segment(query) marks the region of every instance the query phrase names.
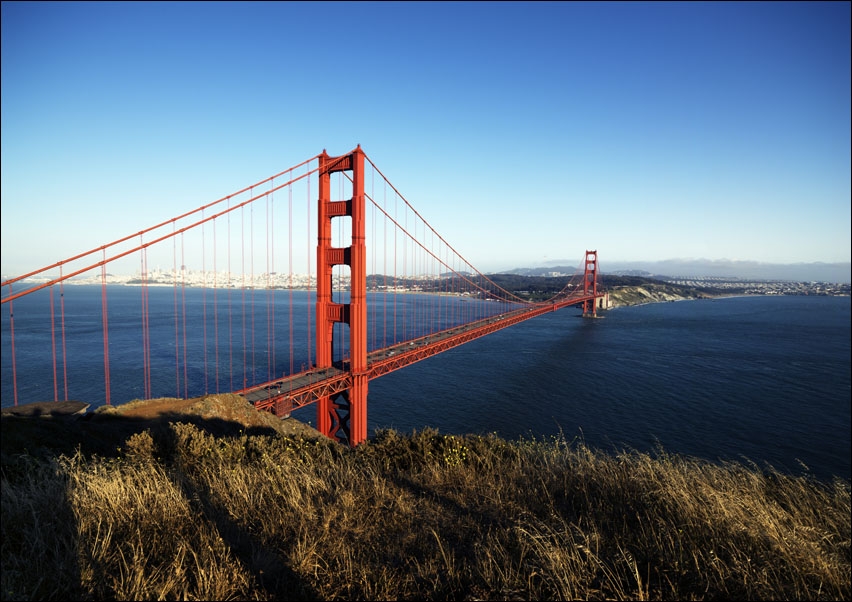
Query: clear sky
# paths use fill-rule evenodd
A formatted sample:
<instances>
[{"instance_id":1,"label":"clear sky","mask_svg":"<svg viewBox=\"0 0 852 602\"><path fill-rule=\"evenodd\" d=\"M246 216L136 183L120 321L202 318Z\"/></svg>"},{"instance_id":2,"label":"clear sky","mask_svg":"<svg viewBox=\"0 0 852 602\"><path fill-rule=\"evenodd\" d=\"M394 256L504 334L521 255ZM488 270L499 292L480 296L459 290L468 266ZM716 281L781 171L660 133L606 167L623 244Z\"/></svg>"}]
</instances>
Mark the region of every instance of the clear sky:
<instances>
[{"instance_id":1,"label":"clear sky","mask_svg":"<svg viewBox=\"0 0 852 602\"><path fill-rule=\"evenodd\" d=\"M580 264L586 249L597 249L600 262L692 258L747 260L776 263L850 262L850 2L591 3L527 2L332 3L2 2L2 273L9 277L114 240L224 196L320 153L343 154L358 144L426 220L482 272L555 263Z\"/></svg>"}]
</instances>

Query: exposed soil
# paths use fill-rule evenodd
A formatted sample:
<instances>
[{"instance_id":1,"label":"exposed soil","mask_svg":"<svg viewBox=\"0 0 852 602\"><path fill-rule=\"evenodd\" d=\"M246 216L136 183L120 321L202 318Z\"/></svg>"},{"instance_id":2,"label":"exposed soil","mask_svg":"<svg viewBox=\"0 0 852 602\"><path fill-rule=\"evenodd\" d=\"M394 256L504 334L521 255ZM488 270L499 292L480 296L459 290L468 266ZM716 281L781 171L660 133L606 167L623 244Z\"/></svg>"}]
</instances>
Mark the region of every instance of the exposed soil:
<instances>
[{"instance_id":1,"label":"exposed soil","mask_svg":"<svg viewBox=\"0 0 852 602\"><path fill-rule=\"evenodd\" d=\"M308 425L293 418L279 418L271 413L258 410L243 398L233 394L219 394L190 399L166 398L133 401L109 408L105 407L98 408L97 413L115 414L128 418L148 420L157 420L169 417L173 418L181 415L197 417L208 420L216 420L238 424L245 428L258 427L271 428L284 435L301 435L309 437L322 436L319 432Z\"/></svg>"}]
</instances>

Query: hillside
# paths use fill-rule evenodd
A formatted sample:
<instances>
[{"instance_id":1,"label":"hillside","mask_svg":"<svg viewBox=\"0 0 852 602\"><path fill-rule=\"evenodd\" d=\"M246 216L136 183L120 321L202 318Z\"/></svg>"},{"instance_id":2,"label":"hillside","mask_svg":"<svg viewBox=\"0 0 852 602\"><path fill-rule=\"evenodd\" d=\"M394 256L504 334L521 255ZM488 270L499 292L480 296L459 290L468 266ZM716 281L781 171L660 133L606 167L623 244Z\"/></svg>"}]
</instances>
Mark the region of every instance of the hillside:
<instances>
[{"instance_id":1,"label":"hillside","mask_svg":"<svg viewBox=\"0 0 852 602\"><path fill-rule=\"evenodd\" d=\"M647 303L668 302L695 299L706 299L720 295L712 293L709 290L650 281L638 286L613 286L606 289L610 296L611 307L638 305Z\"/></svg>"},{"instance_id":2,"label":"hillside","mask_svg":"<svg viewBox=\"0 0 852 602\"><path fill-rule=\"evenodd\" d=\"M201 425L208 431L218 436L233 436L245 433L263 435L314 438L322 436L315 429L293 418L279 419L270 413L258 411L242 397L231 394L218 394L191 399L167 398L132 401L124 404L100 407L93 411L80 413L88 404L77 402L36 402L2 410L2 461L4 466L22 453L37 457L51 457L62 454L71 455L79 450L86 454L113 456L120 445L129 438L146 431L157 435L168 431L170 422L180 421Z\"/></svg>"},{"instance_id":3,"label":"hillside","mask_svg":"<svg viewBox=\"0 0 852 602\"><path fill-rule=\"evenodd\" d=\"M599 279L599 290L609 292L613 307L645 303L707 298L718 296L719 290L668 283L652 278L633 276L601 275ZM532 276L513 274L493 274L488 277L497 287L532 301L542 301L550 299L565 289L568 284L578 284L577 277L563 276L550 277L544 276Z\"/></svg>"},{"instance_id":4,"label":"hillside","mask_svg":"<svg viewBox=\"0 0 852 602\"><path fill-rule=\"evenodd\" d=\"M416 599L500 600L551 599L775 599L826 600L850 598L850 483L823 483L736 464L718 465L668 454L605 453L562 439L505 441L492 436L452 436L429 429L405 435L385 430L351 450L285 420L286 428L233 395L184 400L151 400L81 415L2 416L2 600L134 599L357 600Z\"/></svg>"}]
</instances>

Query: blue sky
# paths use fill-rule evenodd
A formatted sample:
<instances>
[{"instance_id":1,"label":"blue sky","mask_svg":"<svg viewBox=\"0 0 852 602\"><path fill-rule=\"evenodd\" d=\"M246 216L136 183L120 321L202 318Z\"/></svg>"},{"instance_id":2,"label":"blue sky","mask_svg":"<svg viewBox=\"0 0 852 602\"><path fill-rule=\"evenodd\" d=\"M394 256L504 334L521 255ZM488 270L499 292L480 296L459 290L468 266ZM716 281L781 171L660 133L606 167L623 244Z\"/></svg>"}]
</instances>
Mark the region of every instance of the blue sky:
<instances>
[{"instance_id":1,"label":"blue sky","mask_svg":"<svg viewBox=\"0 0 852 602\"><path fill-rule=\"evenodd\" d=\"M601 263L692 258L744 260L773 263L850 262L850 2L756 3L486 3L258 3L2 2L2 272L7 277L63 259L200 206L296 164L325 149L334 156L359 145L424 218L474 266L485 272L562 262L579 265L586 249L597 249Z\"/></svg>"}]
</instances>

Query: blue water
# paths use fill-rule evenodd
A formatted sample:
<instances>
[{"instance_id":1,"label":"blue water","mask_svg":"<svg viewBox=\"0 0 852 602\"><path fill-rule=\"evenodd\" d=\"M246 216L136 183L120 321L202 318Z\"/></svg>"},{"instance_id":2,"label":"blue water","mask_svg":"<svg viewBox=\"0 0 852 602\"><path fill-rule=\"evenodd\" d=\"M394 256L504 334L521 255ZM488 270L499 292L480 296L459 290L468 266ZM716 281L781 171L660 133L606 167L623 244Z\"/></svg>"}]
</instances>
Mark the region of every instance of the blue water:
<instances>
[{"instance_id":1,"label":"blue water","mask_svg":"<svg viewBox=\"0 0 852 602\"><path fill-rule=\"evenodd\" d=\"M368 429L393 428L405 433L431 426L446 434L495 433L506 438L563 434L604 450L668 451L709 459L751 462L796 474L850 479L850 364L850 297L742 297L615 308L598 320L583 319L571 308L518 324L369 382ZM311 311L309 298L279 293L274 302L276 332L289 328L292 301L294 347L308 348ZM84 361L77 370L91 370L95 400L103 397L103 346L100 333L100 304L92 312L89 345L68 354ZM131 315L110 292L110 351L112 364L122 348L138 351L138 340L121 341L120 317ZM129 377L111 369L113 398L141 396L140 367ZM163 337L156 343L166 348L166 363L174 364L174 350L182 345L171 318L162 320ZM280 350L273 363L265 352L254 358L255 371L288 372L290 360ZM7 336L8 316L3 308L3 406L11 404ZM204 358L188 366L195 387L206 378L208 390L216 386L203 371ZM16 306L16 346L25 350L26 320ZM267 338L265 310L255 311L256 338ZM176 394L178 374L154 392L154 396ZM44 383L27 401L52 398L53 384ZM297 411L295 417L315 425L314 406ZM369 328L373 334L389 328L374 320ZM415 295L405 298L415 312ZM227 390L231 374L219 380ZM300 370L304 357L291 362ZM23 361L18 357L19 382ZM219 315L221 331L227 324Z\"/></svg>"},{"instance_id":2,"label":"blue water","mask_svg":"<svg viewBox=\"0 0 852 602\"><path fill-rule=\"evenodd\" d=\"M716 460L749 461L798 474L806 470L819 477L850 477L850 305L849 297L744 297L647 305L610 310L602 320L584 320L571 310L549 314L498 332L370 383L369 414L371 427L392 427L405 431L433 425L445 433L494 432L508 438L562 434L602 449L664 450Z\"/></svg>"}]
</instances>

